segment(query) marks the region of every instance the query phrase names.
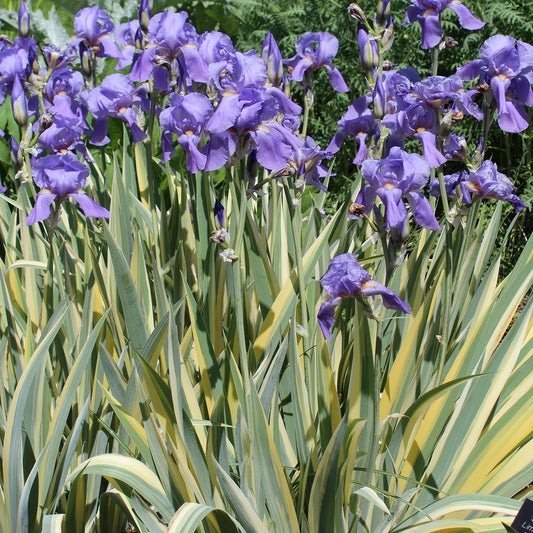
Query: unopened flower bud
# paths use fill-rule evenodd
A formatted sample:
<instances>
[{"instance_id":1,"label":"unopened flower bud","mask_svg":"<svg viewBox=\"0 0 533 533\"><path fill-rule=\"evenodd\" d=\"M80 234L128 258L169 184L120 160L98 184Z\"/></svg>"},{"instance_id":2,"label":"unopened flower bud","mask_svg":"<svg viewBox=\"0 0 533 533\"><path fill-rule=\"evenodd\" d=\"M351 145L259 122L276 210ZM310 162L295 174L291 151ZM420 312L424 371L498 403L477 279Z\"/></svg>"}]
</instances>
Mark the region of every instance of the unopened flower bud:
<instances>
[{"instance_id":1,"label":"unopened flower bud","mask_svg":"<svg viewBox=\"0 0 533 533\"><path fill-rule=\"evenodd\" d=\"M31 68L33 73L38 75L41 69L40 64L39 66L38 56L36 52L32 47L28 51L28 62Z\"/></svg>"},{"instance_id":2,"label":"unopened flower bud","mask_svg":"<svg viewBox=\"0 0 533 533\"><path fill-rule=\"evenodd\" d=\"M11 135L10 142L10 152L11 160L14 165L17 169L22 169L24 161L21 152L19 145Z\"/></svg>"},{"instance_id":3,"label":"unopened flower bud","mask_svg":"<svg viewBox=\"0 0 533 533\"><path fill-rule=\"evenodd\" d=\"M28 102L21 82L18 76L14 77L13 86L11 94L11 99L13 116L15 120L20 127L25 127L28 121Z\"/></svg>"},{"instance_id":4,"label":"unopened flower bud","mask_svg":"<svg viewBox=\"0 0 533 533\"><path fill-rule=\"evenodd\" d=\"M379 26L383 26L387 20L390 16L391 8L391 0L379 0L378 2L376 14L376 20Z\"/></svg>"},{"instance_id":5,"label":"unopened flower bud","mask_svg":"<svg viewBox=\"0 0 533 533\"><path fill-rule=\"evenodd\" d=\"M136 31L134 39L136 49L139 50L144 50L146 46L146 40L142 31L140 27L136 29Z\"/></svg>"},{"instance_id":6,"label":"unopened flower bud","mask_svg":"<svg viewBox=\"0 0 533 533\"><path fill-rule=\"evenodd\" d=\"M262 57L267 67L268 77L269 82L275 87L281 87L283 80L283 64L282 55L276 41L270 31L268 31L262 47Z\"/></svg>"},{"instance_id":7,"label":"unopened flower bud","mask_svg":"<svg viewBox=\"0 0 533 533\"><path fill-rule=\"evenodd\" d=\"M210 242L214 243L215 244L222 244L229 240L229 234L225 228L221 228L221 229L211 233L209 238Z\"/></svg>"},{"instance_id":8,"label":"unopened flower bud","mask_svg":"<svg viewBox=\"0 0 533 533\"><path fill-rule=\"evenodd\" d=\"M363 68L368 71L371 71L376 68L379 62L379 49L378 44L374 39L370 39L367 31L363 27L362 25L359 25L357 39L360 51L359 56L360 62Z\"/></svg>"},{"instance_id":9,"label":"unopened flower bud","mask_svg":"<svg viewBox=\"0 0 533 533\"><path fill-rule=\"evenodd\" d=\"M81 69L83 73L87 78L92 75L93 63L93 53L91 48L86 45L84 41L79 42L79 48Z\"/></svg>"},{"instance_id":10,"label":"unopened flower bud","mask_svg":"<svg viewBox=\"0 0 533 533\"><path fill-rule=\"evenodd\" d=\"M251 183L255 182L255 180L258 174L257 150L258 149L253 149L248 156L246 162L246 176L249 182Z\"/></svg>"},{"instance_id":11,"label":"unopened flower bud","mask_svg":"<svg viewBox=\"0 0 533 533\"><path fill-rule=\"evenodd\" d=\"M382 51L385 52L391 49L394 41L394 28L393 21L392 17L390 17L383 33L382 38Z\"/></svg>"},{"instance_id":12,"label":"unopened flower bud","mask_svg":"<svg viewBox=\"0 0 533 533\"><path fill-rule=\"evenodd\" d=\"M373 94L373 106L374 114L377 119L381 119L385 116L387 103L385 89L380 76L378 75L374 89Z\"/></svg>"},{"instance_id":13,"label":"unopened flower bud","mask_svg":"<svg viewBox=\"0 0 533 533\"><path fill-rule=\"evenodd\" d=\"M23 0L21 0L19 9L18 14L18 25L19 33L23 38L28 37L30 29L30 16L28 11Z\"/></svg>"},{"instance_id":14,"label":"unopened flower bud","mask_svg":"<svg viewBox=\"0 0 533 533\"><path fill-rule=\"evenodd\" d=\"M480 138L472 155L471 159L471 163L468 167L471 172L475 172L480 168L484 160L484 149L483 138Z\"/></svg>"},{"instance_id":15,"label":"unopened flower bud","mask_svg":"<svg viewBox=\"0 0 533 533\"><path fill-rule=\"evenodd\" d=\"M364 22L366 21L366 17L364 12L361 7L357 4L355 3L351 3L348 7L348 11L350 15L350 16L354 18L360 22Z\"/></svg>"},{"instance_id":16,"label":"unopened flower bud","mask_svg":"<svg viewBox=\"0 0 533 533\"><path fill-rule=\"evenodd\" d=\"M215 201L214 210L214 214L216 223L219 229L225 227L225 209L221 202L217 199Z\"/></svg>"},{"instance_id":17,"label":"unopened flower bud","mask_svg":"<svg viewBox=\"0 0 533 533\"><path fill-rule=\"evenodd\" d=\"M138 13L139 19L139 26L146 35L148 32L148 24L150 19L151 13L151 8L149 0L141 0L139 7Z\"/></svg>"}]
</instances>

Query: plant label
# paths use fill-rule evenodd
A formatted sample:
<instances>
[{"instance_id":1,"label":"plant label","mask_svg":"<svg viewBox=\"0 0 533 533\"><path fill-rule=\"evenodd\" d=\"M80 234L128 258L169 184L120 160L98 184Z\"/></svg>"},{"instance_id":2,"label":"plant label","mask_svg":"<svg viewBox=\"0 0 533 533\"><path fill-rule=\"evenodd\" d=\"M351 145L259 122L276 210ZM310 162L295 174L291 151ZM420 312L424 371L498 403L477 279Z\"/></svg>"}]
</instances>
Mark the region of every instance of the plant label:
<instances>
[{"instance_id":1,"label":"plant label","mask_svg":"<svg viewBox=\"0 0 533 533\"><path fill-rule=\"evenodd\" d=\"M533 500L532 500L526 498L523 504L515 518L511 526L519 533L533 533Z\"/></svg>"}]
</instances>

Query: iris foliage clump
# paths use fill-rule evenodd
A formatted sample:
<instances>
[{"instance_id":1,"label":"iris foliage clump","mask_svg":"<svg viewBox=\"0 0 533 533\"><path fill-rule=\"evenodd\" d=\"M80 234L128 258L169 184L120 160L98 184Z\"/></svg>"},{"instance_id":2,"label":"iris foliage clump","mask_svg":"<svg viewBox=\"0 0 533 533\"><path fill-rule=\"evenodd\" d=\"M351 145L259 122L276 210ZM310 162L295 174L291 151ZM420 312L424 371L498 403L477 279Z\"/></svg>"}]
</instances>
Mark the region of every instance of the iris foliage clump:
<instances>
[{"instance_id":1,"label":"iris foliage clump","mask_svg":"<svg viewBox=\"0 0 533 533\"><path fill-rule=\"evenodd\" d=\"M353 28L359 83L336 62L342 42L326 28L303 32L284 56L273 33L267 32L259 51L238 49L227 33L193 24L186 11L164 9L142 0L133 19L121 22L97 6L84 7L73 16L73 37L54 44L34 38L35 14L21 1L18 12L1 14L15 29L0 41L0 108L9 156L0 191L0 333L0 532L114 531L375 532L503 531L532 490L533 340L532 304L526 300L533 283L533 237L502 276L502 248L528 207L492 153L490 139L496 129L519 140L529 125L528 108L533 105L533 46L512 36L495 33L450 73L438 69L459 43L447 30L450 16L465 37L485 26L464 4L443 0L412 0L403 16L421 36L422 68L393 61L395 33L402 31L387 0L380 0L372 11L351 3L342 14ZM333 133L313 136L317 110L329 100L344 104ZM354 178L345 194L330 200L328 189L344 152ZM54 35L41 25L38 34L49 41ZM502 205L516 213L509 223Z\"/></svg>"}]
</instances>

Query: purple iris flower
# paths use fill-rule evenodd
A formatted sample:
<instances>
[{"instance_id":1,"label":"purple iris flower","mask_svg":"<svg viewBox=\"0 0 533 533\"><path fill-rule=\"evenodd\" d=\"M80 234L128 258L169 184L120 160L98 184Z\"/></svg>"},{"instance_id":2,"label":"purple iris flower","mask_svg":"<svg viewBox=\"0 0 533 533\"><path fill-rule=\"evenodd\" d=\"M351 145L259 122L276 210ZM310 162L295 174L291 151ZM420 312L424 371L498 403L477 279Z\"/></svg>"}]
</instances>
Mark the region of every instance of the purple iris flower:
<instances>
[{"instance_id":1,"label":"purple iris flower","mask_svg":"<svg viewBox=\"0 0 533 533\"><path fill-rule=\"evenodd\" d=\"M9 94L12 89L15 79L21 80L28 75L31 71L28 60L28 53L26 50L19 48L13 47L0 52L0 105L4 102L6 90Z\"/></svg>"},{"instance_id":2,"label":"purple iris flower","mask_svg":"<svg viewBox=\"0 0 533 533\"><path fill-rule=\"evenodd\" d=\"M464 28L470 30L477 30L484 26L484 22L474 17L468 8L461 3L461 0L411 0L412 4L407 8L406 15L406 23L410 24L416 21L420 24L422 31L422 48L427 49L435 47L440 41L444 33L440 21L440 15L444 9L449 8L453 10L458 16L460 25Z\"/></svg>"},{"instance_id":3,"label":"purple iris flower","mask_svg":"<svg viewBox=\"0 0 533 533\"><path fill-rule=\"evenodd\" d=\"M466 153L467 144L465 138L454 133L450 133L447 137L443 145L443 153L448 160L464 160L467 154Z\"/></svg>"},{"instance_id":4,"label":"purple iris flower","mask_svg":"<svg viewBox=\"0 0 533 533\"><path fill-rule=\"evenodd\" d=\"M458 172L448 175L444 175L444 183L446 194L448 198L452 198L456 196L456 189L459 184L463 181L466 171L462 170L463 171ZM435 177L430 183L429 191L432 196L436 197L440 197L441 193L439 179Z\"/></svg>"},{"instance_id":5,"label":"purple iris flower","mask_svg":"<svg viewBox=\"0 0 533 533\"><path fill-rule=\"evenodd\" d=\"M80 162L74 154L69 152L62 155L53 155L32 159L31 164L32 172L36 185L40 187L33 210L29 214L27 220L27 226L46 219L51 215L51 205L53 201L60 202L75 199L86 217L109 218L109 211L95 203L92 199L87 196L83 190L86 185L90 169Z\"/></svg>"},{"instance_id":6,"label":"purple iris flower","mask_svg":"<svg viewBox=\"0 0 533 533\"><path fill-rule=\"evenodd\" d=\"M79 72L74 70L68 66L62 66L53 71L44 88L44 93L48 101L53 104L56 97L64 95L68 96L71 100L76 100L83 90L85 85L83 75Z\"/></svg>"},{"instance_id":7,"label":"purple iris flower","mask_svg":"<svg viewBox=\"0 0 533 533\"><path fill-rule=\"evenodd\" d=\"M348 109L342 118L338 122L338 131L329 144L326 151L334 155L340 148L346 137L351 137L355 139L359 146L357 154L353 161L354 164L359 165L366 159L368 152L366 144L366 140L369 134L375 133L376 129L376 124L372 112L368 107L372 99L368 96L362 96L355 101Z\"/></svg>"},{"instance_id":8,"label":"purple iris flower","mask_svg":"<svg viewBox=\"0 0 533 533\"><path fill-rule=\"evenodd\" d=\"M7 190L6 187L4 187L0 182L0 194L4 193Z\"/></svg>"},{"instance_id":9,"label":"purple iris flower","mask_svg":"<svg viewBox=\"0 0 533 533\"><path fill-rule=\"evenodd\" d=\"M76 60L77 55L76 51L76 47L70 44L63 50L61 50L54 46L45 46L41 47L41 49L47 64L50 69L57 69L69 63L71 63Z\"/></svg>"},{"instance_id":10,"label":"purple iris flower","mask_svg":"<svg viewBox=\"0 0 533 533\"><path fill-rule=\"evenodd\" d=\"M328 73L331 86L338 92L348 92L349 90L339 70L333 66L332 62L338 50L338 41L336 37L327 32L306 32L297 39L296 46L297 54L291 58L284 61L289 68L290 72L289 79L299 82L302 82L308 70L313 71L323 66L325 67ZM315 47L312 46L316 43Z\"/></svg>"},{"instance_id":11,"label":"purple iris flower","mask_svg":"<svg viewBox=\"0 0 533 533\"><path fill-rule=\"evenodd\" d=\"M380 197L386 208L386 229L402 226L407 216L407 210L402 200L402 196L408 200L416 222L425 228L432 230L441 230L427 199L421 191L426 184L430 174L430 166L420 155L408 153L397 147L393 147L387 157L381 160L366 159L363 163L361 169L362 175L367 182L358 195L355 202L365 206L365 212L369 212L374 204L376 196Z\"/></svg>"},{"instance_id":12,"label":"purple iris flower","mask_svg":"<svg viewBox=\"0 0 533 533\"><path fill-rule=\"evenodd\" d=\"M139 112L134 109L148 105L145 97L141 96L127 76L120 74L111 74L105 78L99 86L81 93L81 98L85 103L95 119L94 132L90 142L95 145L101 146L106 144L110 141L107 135L108 121L109 116L119 118L128 123L134 142L139 142L145 139L147 135L138 125Z\"/></svg>"},{"instance_id":13,"label":"purple iris flower","mask_svg":"<svg viewBox=\"0 0 533 533\"><path fill-rule=\"evenodd\" d=\"M431 167L437 167L446 162L446 158L440 153L436 147L437 135L438 127L436 114L433 108L421 101L393 114L386 115L382 122L390 131L391 135L388 146L403 146L403 139L406 137L412 137L422 141L424 157Z\"/></svg>"},{"instance_id":14,"label":"purple iris flower","mask_svg":"<svg viewBox=\"0 0 533 533\"><path fill-rule=\"evenodd\" d=\"M38 142L40 147L53 153L64 153L71 150L75 150L79 152L87 159L92 162L93 160L87 149L82 137L84 135L88 135L91 131L85 119L82 109L78 106L73 106L69 97L65 94L55 96L54 105L48 108L48 112L52 114L54 118L51 126L47 128L39 135Z\"/></svg>"},{"instance_id":15,"label":"purple iris flower","mask_svg":"<svg viewBox=\"0 0 533 533\"><path fill-rule=\"evenodd\" d=\"M483 113L479 107L473 102L473 97L479 93L475 88L467 91L463 90L463 80L457 75L453 75L448 77L440 76L431 76L413 84L410 92L402 98L404 104L413 104L420 100L430 105L437 111L442 112L447 102L453 102L453 108L473 116L478 120L483 120Z\"/></svg>"},{"instance_id":16,"label":"purple iris flower","mask_svg":"<svg viewBox=\"0 0 533 533\"><path fill-rule=\"evenodd\" d=\"M72 44L77 46L82 42L99 57L106 57L121 58L121 53L111 36L115 27L108 14L103 10L95 6L81 9L76 15L74 19L74 29L79 38L73 40Z\"/></svg>"},{"instance_id":17,"label":"purple iris flower","mask_svg":"<svg viewBox=\"0 0 533 533\"><path fill-rule=\"evenodd\" d=\"M118 71L130 66L134 61L134 57L137 51L136 48L136 35L139 28L139 20L134 20L119 25L115 30L114 35L116 43L122 47L122 56L114 70Z\"/></svg>"},{"instance_id":18,"label":"purple iris flower","mask_svg":"<svg viewBox=\"0 0 533 533\"><path fill-rule=\"evenodd\" d=\"M457 74L464 79L475 79L479 74L481 83L485 82L489 84L498 108L498 123L501 129L508 132L517 133L527 128L529 117L523 105L533 106L533 94L531 87L533 64L533 46L508 36L496 35L487 39L480 49L479 58L458 69Z\"/></svg>"},{"instance_id":19,"label":"purple iris flower","mask_svg":"<svg viewBox=\"0 0 533 533\"><path fill-rule=\"evenodd\" d=\"M495 199L510 202L513 206L516 212L522 211L526 206L519 197L511 193L516 189L507 176L497 171L497 165L491 161L486 160L477 171L468 173L464 171L450 175L444 176L446 192L449 197L455 197L457 186L460 186L463 202L467 204L471 203L471 192L481 198ZM440 187L437 179L433 179L430 185L430 193L434 196L440 196Z\"/></svg>"},{"instance_id":20,"label":"purple iris flower","mask_svg":"<svg viewBox=\"0 0 533 533\"><path fill-rule=\"evenodd\" d=\"M217 109L207 124L206 129L213 134L206 148L208 157L206 170L214 170L221 167L234 152L239 138L245 152L250 148L256 148L258 162L265 168L271 170L280 170L285 167L294 150L303 144L302 140L289 129L275 121L280 113L287 116L294 116L301 112L301 107L295 104L280 90L274 87L265 88L254 85L248 85L237 94L230 93L224 94Z\"/></svg>"},{"instance_id":21,"label":"purple iris flower","mask_svg":"<svg viewBox=\"0 0 533 533\"><path fill-rule=\"evenodd\" d=\"M185 21L189 15L185 12L174 13L167 11L153 15L148 24L148 44L131 70L130 77L133 81L143 82L153 76L155 87L162 91L168 91L169 85L176 85L181 88L187 87L191 81L207 83L208 79L207 65L199 53L198 48L198 36L195 27Z\"/></svg>"},{"instance_id":22,"label":"purple iris flower","mask_svg":"<svg viewBox=\"0 0 533 533\"><path fill-rule=\"evenodd\" d=\"M184 96L174 93L170 97L170 106L162 111L159 118L160 123L164 130L162 139L163 155L163 162L168 162L174 153L175 149L172 143L172 133L178 134L178 142L187 154L187 169L191 172L197 172L204 169L207 161L207 156L200 152L197 146L201 139L200 135L205 125L213 113L212 105L206 96L198 93L191 93Z\"/></svg>"},{"instance_id":23,"label":"purple iris flower","mask_svg":"<svg viewBox=\"0 0 533 533\"><path fill-rule=\"evenodd\" d=\"M321 306L317 316L319 325L325 338L329 340L335 320L335 310L343 297L366 298L381 295L383 300L384 308L396 310L406 313L411 313L411 308L396 293L377 282L371 279L371 275L359 265L355 256L349 253L345 253L332 259L331 263L325 275L321 278L320 282L323 288L328 294L328 298Z\"/></svg>"},{"instance_id":24,"label":"purple iris flower","mask_svg":"<svg viewBox=\"0 0 533 533\"><path fill-rule=\"evenodd\" d=\"M327 189L320 180L327 175L328 171L320 162L329 154L325 151L322 151L313 139L308 135L304 144L297 147L294 151L287 163L286 167L275 174L276 178L292 176L296 174L298 179L304 178L306 183L326 192Z\"/></svg>"},{"instance_id":25,"label":"purple iris flower","mask_svg":"<svg viewBox=\"0 0 533 533\"><path fill-rule=\"evenodd\" d=\"M516 212L522 211L526 206L516 195L512 194L515 188L507 176L497 171L497 165L491 161L486 160L477 171L473 172L465 176L461 183L461 189L465 203L470 203L470 193L474 193L482 198L496 199L510 202L513 206Z\"/></svg>"}]
</instances>

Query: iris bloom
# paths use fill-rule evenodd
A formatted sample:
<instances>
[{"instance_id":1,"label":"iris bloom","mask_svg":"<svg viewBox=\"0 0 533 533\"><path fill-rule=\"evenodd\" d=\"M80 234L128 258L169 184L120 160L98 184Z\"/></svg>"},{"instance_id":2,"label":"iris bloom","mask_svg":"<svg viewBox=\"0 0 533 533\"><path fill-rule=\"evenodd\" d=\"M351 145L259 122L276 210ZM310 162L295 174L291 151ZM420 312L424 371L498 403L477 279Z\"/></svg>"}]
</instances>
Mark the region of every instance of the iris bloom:
<instances>
[{"instance_id":1,"label":"iris bloom","mask_svg":"<svg viewBox=\"0 0 533 533\"><path fill-rule=\"evenodd\" d=\"M346 137L351 137L355 139L359 146L358 151L353 163L359 166L365 160L368 154L368 150L366 144L367 137L376 131L376 125L372 111L368 108L371 98L367 96L362 96L355 101L348 109L342 118L338 122L338 131L333 138L325 151L334 154L338 152Z\"/></svg>"},{"instance_id":2,"label":"iris bloom","mask_svg":"<svg viewBox=\"0 0 533 533\"><path fill-rule=\"evenodd\" d=\"M306 184L311 185L325 192L328 190L320 180L327 175L328 171L320 162L327 156L327 152L321 150L314 140L309 136L307 136L304 144L295 149L285 168L275 173L276 178L286 177L296 175L298 179L305 179Z\"/></svg>"},{"instance_id":3,"label":"iris bloom","mask_svg":"<svg viewBox=\"0 0 533 533\"><path fill-rule=\"evenodd\" d=\"M405 137L413 137L422 142L424 157L432 168L437 167L446 162L446 158L440 153L436 147L438 126L436 113L432 107L419 100L419 102L409 106L405 109L401 109L397 113L386 115L383 120L383 124L390 130L391 138L389 141L389 146L395 145L403 146L403 141Z\"/></svg>"},{"instance_id":4,"label":"iris bloom","mask_svg":"<svg viewBox=\"0 0 533 533\"><path fill-rule=\"evenodd\" d=\"M407 216L407 210L401 197L407 198L412 210L414 220L423 227L432 230L441 230L427 199L421 192L428 180L430 173L430 166L420 155L412 153L408 153L397 147L393 147L386 159L378 160L367 159L363 163L361 169L362 174L367 183L360 192L356 200L357 203L365 206L365 212L369 212L374 204L376 196L380 197L386 208L386 229L402 226Z\"/></svg>"},{"instance_id":5,"label":"iris bloom","mask_svg":"<svg viewBox=\"0 0 533 533\"><path fill-rule=\"evenodd\" d=\"M497 171L497 165L491 161L486 160L477 171L469 173L464 171L450 175L444 177L446 191L448 196L455 196L456 186L460 187L464 203L471 203L471 193L482 198L493 199L510 202L517 213L521 211L527 206L512 192L516 189L507 176ZM433 180L430 187L431 194L435 196L440 196L440 189L438 184L438 180Z\"/></svg>"},{"instance_id":6,"label":"iris bloom","mask_svg":"<svg viewBox=\"0 0 533 533\"><path fill-rule=\"evenodd\" d=\"M40 187L33 210L29 214L27 220L27 226L46 219L51 215L51 205L54 200L58 202L67 201L74 198L86 217L109 218L109 211L95 203L92 199L87 196L83 190L86 185L89 172L88 167L79 161L73 153L69 152L63 155L52 155L33 159L31 163L32 172L36 185Z\"/></svg>"},{"instance_id":7,"label":"iris bloom","mask_svg":"<svg viewBox=\"0 0 533 533\"><path fill-rule=\"evenodd\" d=\"M208 79L207 66L198 51L198 36L195 27L185 21L188 17L187 12L172 13L167 10L152 17L148 24L148 43L131 70L130 77L133 81L143 82L149 79L152 74L156 89L166 91L169 87L169 82L176 83L180 87L186 87L191 81L207 83Z\"/></svg>"},{"instance_id":8,"label":"iris bloom","mask_svg":"<svg viewBox=\"0 0 533 533\"><path fill-rule=\"evenodd\" d=\"M307 32L300 36L296 43L296 48L297 54L291 58L284 61L291 71L289 79L299 82L302 82L308 70L312 71L324 66L328 73L331 86L338 92L348 92L349 90L339 70L333 66L332 62L338 50L338 41L336 37L327 32Z\"/></svg>"},{"instance_id":9,"label":"iris bloom","mask_svg":"<svg viewBox=\"0 0 533 533\"><path fill-rule=\"evenodd\" d=\"M280 124L276 119L280 113L286 116L294 116L300 113L301 108L288 99L281 90L274 87L265 88L250 84L237 94L225 94L215 112L206 125L206 129L211 132L207 156L206 170L214 170L221 167L234 152L239 141L245 152L251 147L257 148L257 161L267 170L281 170L285 167L293 152L303 144L302 140L289 129ZM257 57L265 71L266 69L261 59Z\"/></svg>"},{"instance_id":10,"label":"iris bloom","mask_svg":"<svg viewBox=\"0 0 533 533\"><path fill-rule=\"evenodd\" d=\"M422 31L422 48L427 49L435 47L441 41L443 34L443 30L440 21L440 15L444 9L449 8L453 10L458 16L460 25L464 28L470 30L477 30L484 26L484 22L474 17L468 8L461 3L461 0L411 0L412 4L407 8L406 15L406 23L410 24L416 21L420 24Z\"/></svg>"},{"instance_id":11,"label":"iris bloom","mask_svg":"<svg viewBox=\"0 0 533 533\"><path fill-rule=\"evenodd\" d=\"M198 150L197 146L200 141L200 133L213 112L211 104L206 96L198 93L192 93L182 96L174 92L170 98L172 104L160 113L160 123L164 130L162 139L163 155L163 162L169 161L175 151L172 141L172 133L178 134L178 141L187 154L187 167L190 172L197 172L205 168L207 157Z\"/></svg>"},{"instance_id":12,"label":"iris bloom","mask_svg":"<svg viewBox=\"0 0 533 533\"><path fill-rule=\"evenodd\" d=\"M323 288L328 294L328 298L321 306L317 316L319 325L326 340L332 336L330 331L334 324L336 308L344 297L365 298L381 295L384 306L388 309L398 310L404 313L410 313L411 309L396 293L371 279L371 275L358 264L356 257L352 254L347 253L333 258L327 272L320 281Z\"/></svg>"},{"instance_id":13,"label":"iris bloom","mask_svg":"<svg viewBox=\"0 0 533 533\"><path fill-rule=\"evenodd\" d=\"M122 54L115 43L111 35L114 29L114 25L109 16L105 11L95 6L81 9L76 15L74 19L74 29L79 38L73 40L71 43L77 45L82 42L90 49L97 50L96 55L100 57L106 57L121 58Z\"/></svg>"},{"instance_id":14,"label":"iris bloom","mask_svg":"<svg viewBox=\"0 0 533 533\"><path fill-rule=\"evenodd\" d=\"M479 74L481 83L485 82L489 84L498 108L498 124L502 130L515 133L520 132L527 128L529 117L523 105L533 106L533 94L531 87L533 64L533 46L508 36L496 35L486 40L480 49L479 58L458 69L457 74L464 79L475 79Z\"/></svg>"},{"instance_id":15,"label":"iris bloom","mask_svg":"<svg viewBox=\"0 0 533 533\"><path fill-rule=\"evenodd\" d=\"M134 107L140 107L148 105L144 97L140 96L134 85L124 74L113 74L106 77L100 85L81 94L82 99L95 119L94 132L90 142L95 145L100 146L107 144L109 140L107 134L109 117L115 117L124 120L129 126L135 144L145 139L147 135L137 124L137 120L139 112L134 110Z\"/></svg>"},{"instance_id":16,"label":"iris bloom","mask_svg":"<svg viewBox=\"0 0 533 533\"><path fill-rule=\"evenodd\" d=\"M120 71L133 63L136 52L136 46L135 39L139 26L138 20L132 20L119 25L115 30L114 35L117 44L122 47L122 56L114 70Z\"/></svg>"}]
</instances>

